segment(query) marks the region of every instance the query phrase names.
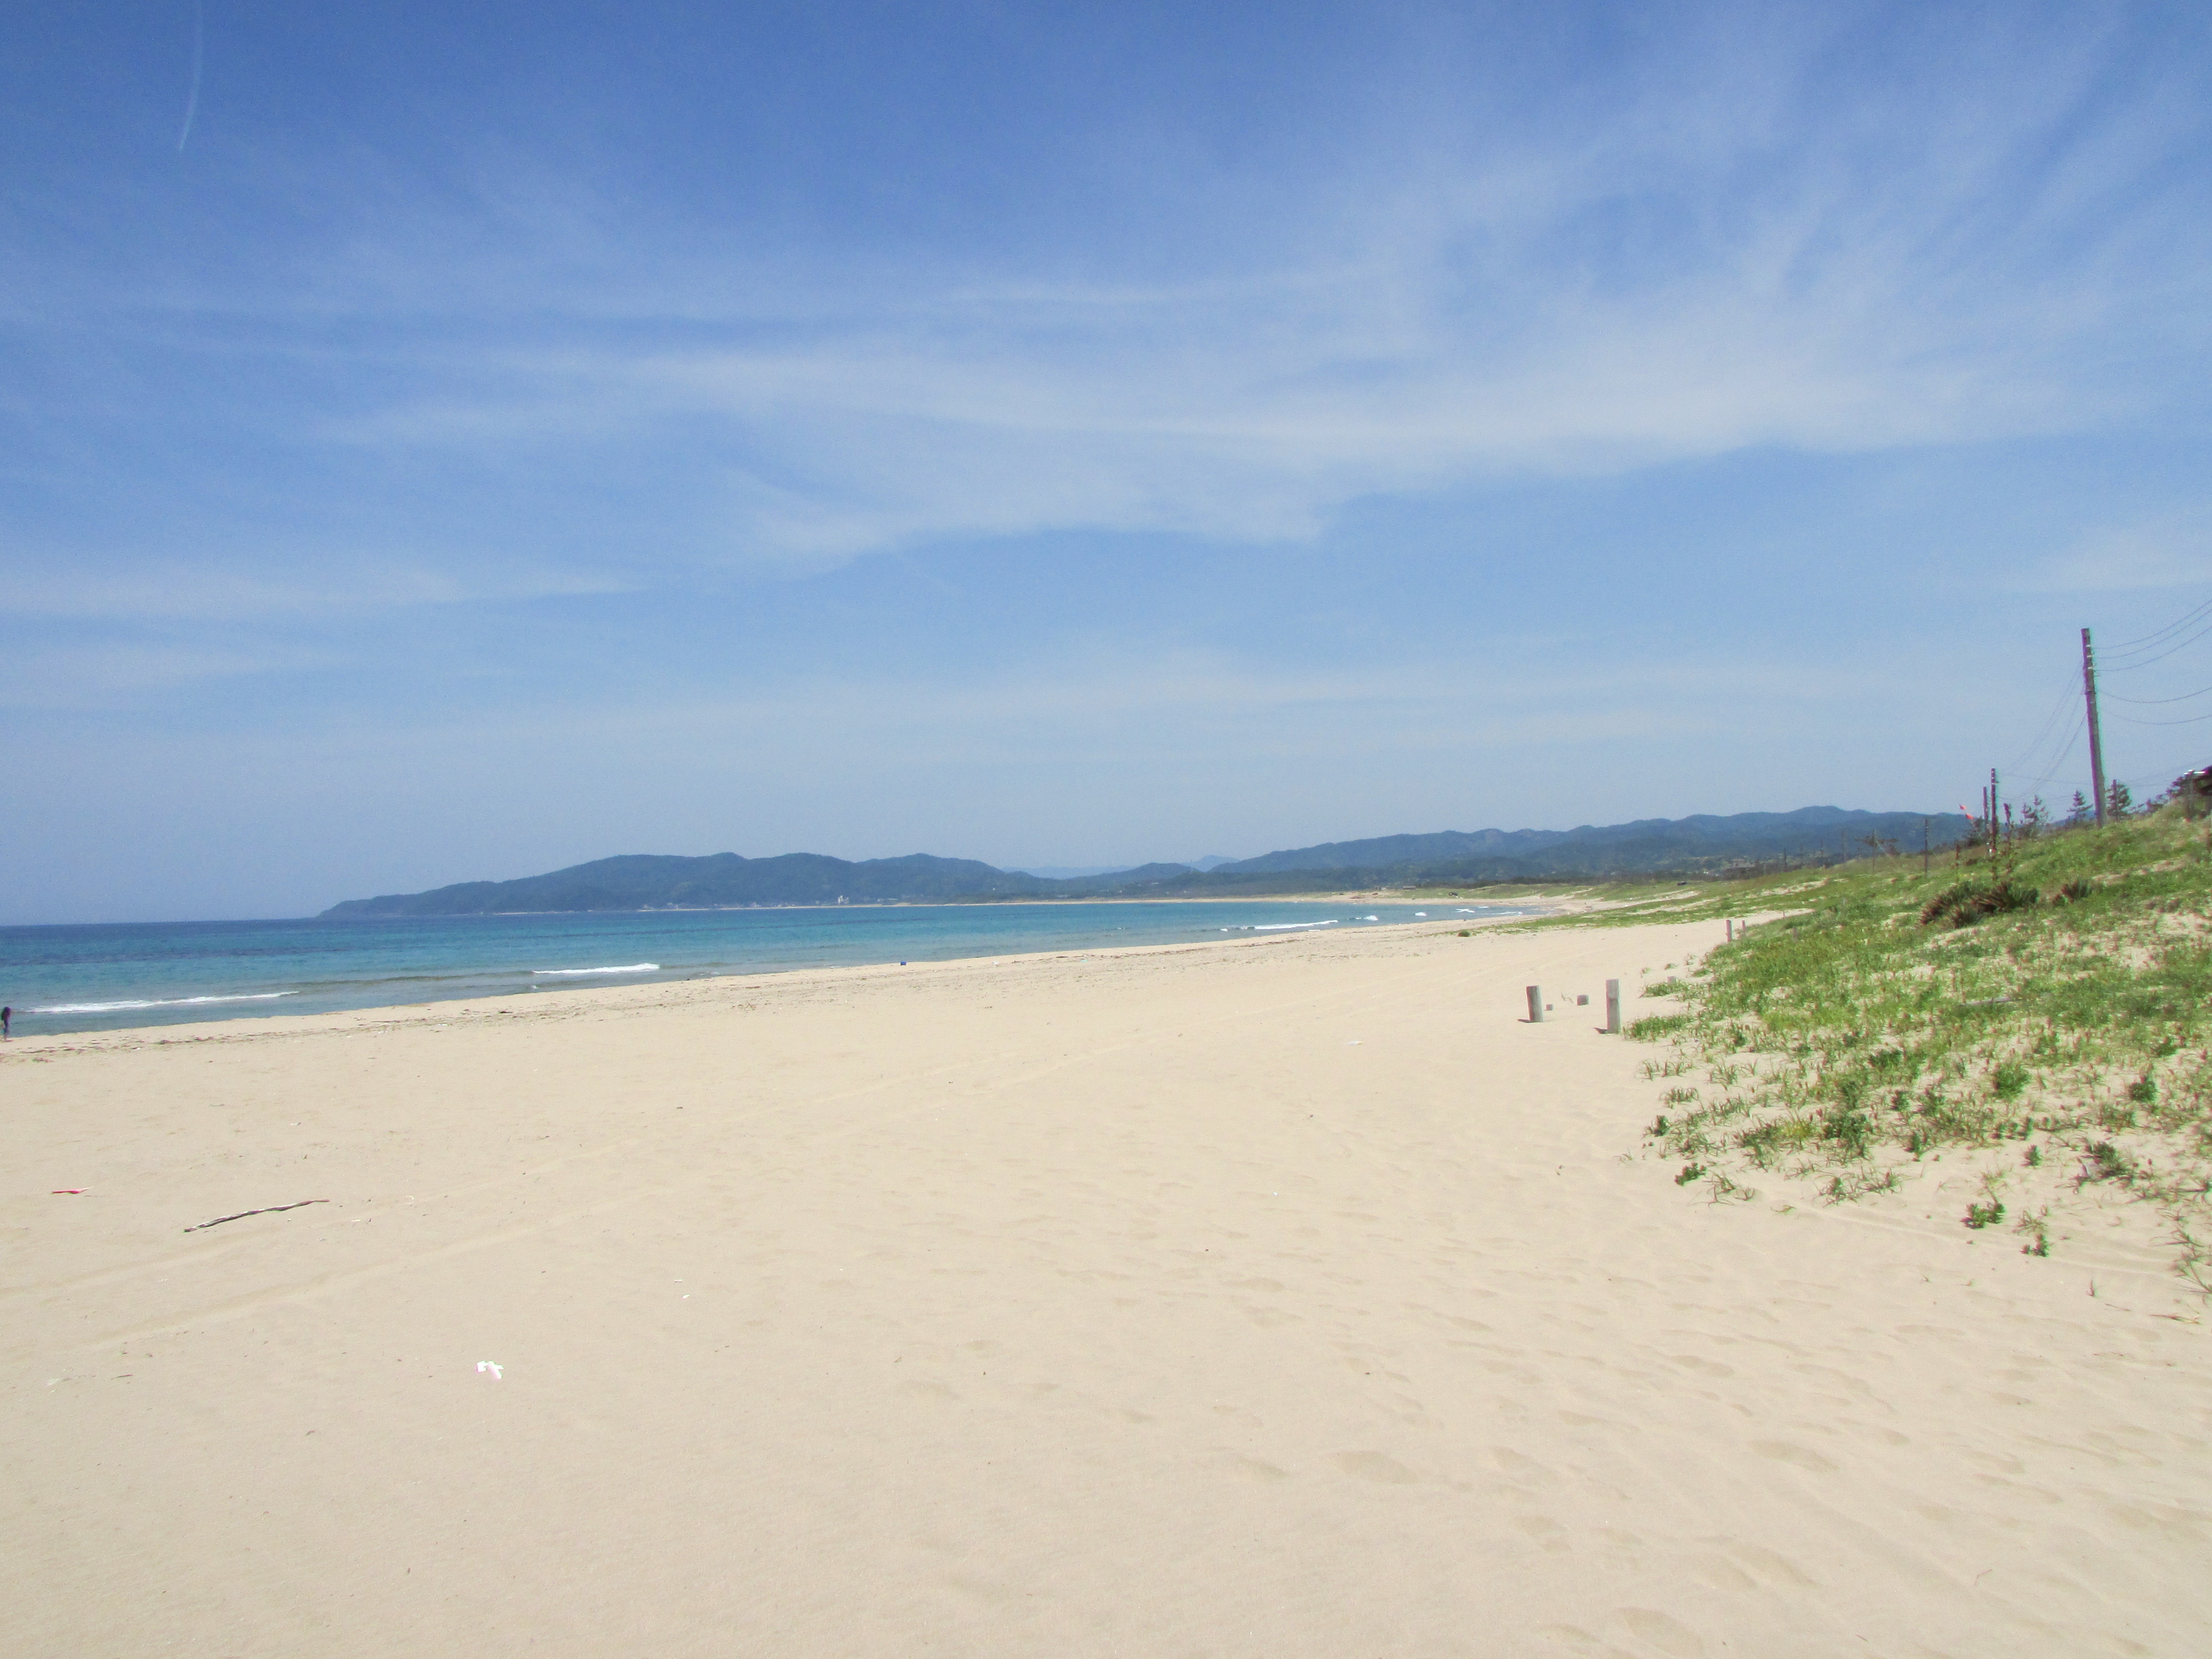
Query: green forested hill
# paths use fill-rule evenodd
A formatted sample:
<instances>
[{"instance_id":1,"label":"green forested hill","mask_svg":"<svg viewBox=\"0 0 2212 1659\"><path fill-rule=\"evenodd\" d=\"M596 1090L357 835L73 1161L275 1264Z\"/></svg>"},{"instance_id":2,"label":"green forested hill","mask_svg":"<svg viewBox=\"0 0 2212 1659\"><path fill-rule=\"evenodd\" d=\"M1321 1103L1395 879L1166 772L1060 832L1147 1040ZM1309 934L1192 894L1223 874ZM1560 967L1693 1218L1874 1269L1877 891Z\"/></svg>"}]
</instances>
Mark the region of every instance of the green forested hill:
<instances>
[{"instance_id":1,"label":"green forested hill","mask_svg":"<svg viewBox=\"0 0 2212 1659\"><path fill-rule=\"evenodd\" d=\"M1947 846L1964 834L1967 821L1957 814L1875 813L1815 806L1792 812L1653 820L1563 831L1446 831L1286 849L1201 872L1184 864L1154 864L1086 878L1052 880L966 860L920 854L855 862L811 853L751 859L729 853L698 857L638 854L607 858L534 877L462 883L424 892L344 901L322 914L335 918L831 903L1109 896L1225 896L1412 883L1474 883L1716 870L1733 860L1826 860L1863 854L1869 836L1917 849L1924 829L1933 846Z\"/></svg>"}]
</instances>

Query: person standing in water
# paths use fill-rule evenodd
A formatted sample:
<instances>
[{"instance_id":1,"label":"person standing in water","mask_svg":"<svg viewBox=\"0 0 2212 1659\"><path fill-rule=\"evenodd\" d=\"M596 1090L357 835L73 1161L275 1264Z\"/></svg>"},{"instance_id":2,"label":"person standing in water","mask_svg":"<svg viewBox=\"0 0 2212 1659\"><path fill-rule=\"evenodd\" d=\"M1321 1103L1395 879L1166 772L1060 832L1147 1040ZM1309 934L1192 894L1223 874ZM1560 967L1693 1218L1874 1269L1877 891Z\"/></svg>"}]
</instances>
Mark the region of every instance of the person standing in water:
<instances>
[{"instance_id":1,"label":"person standing in water","mask_svg":"<svg viewBox=\"0 0 2212 1659\"><path fill-rule=\"evenodd\" d=\"M9 1028L12 1022L12 1006L0 1006L0 1039L3 1039L10 1035Z\"/></svg>"}]
</instances>

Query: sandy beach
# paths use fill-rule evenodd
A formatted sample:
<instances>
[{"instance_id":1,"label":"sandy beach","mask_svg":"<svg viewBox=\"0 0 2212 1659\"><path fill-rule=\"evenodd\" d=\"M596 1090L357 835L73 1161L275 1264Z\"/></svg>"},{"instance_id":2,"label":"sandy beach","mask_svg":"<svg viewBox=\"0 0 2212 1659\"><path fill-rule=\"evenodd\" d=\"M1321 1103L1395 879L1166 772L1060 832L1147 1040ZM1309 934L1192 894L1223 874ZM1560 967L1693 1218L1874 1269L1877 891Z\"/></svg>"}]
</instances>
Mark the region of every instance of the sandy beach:
<instances>
[{"instance_id":1,"label":"sandy beach","mask_svg":"<svg viewBox=\"0 0 2212 1659\"><path fill-rule=\"evenodd\" d=\"M1600 1034L1605 977L1636 982L1721 941L1721 923L1520 933L1384 927L1247 943L792 975L12 1042L3 1057L0 1632L10 1654L1314 1656L2194 1654L2212 1617L2212 1364L2197 1299L2142 1250L2039 1258L1911 1207L1712 1205L1638 1149L1666 1085L1640 1074L1654 1050ZM1524 1024L1522 986L1551 988L1554 1018Z\"/></svg>"}]
</instances>

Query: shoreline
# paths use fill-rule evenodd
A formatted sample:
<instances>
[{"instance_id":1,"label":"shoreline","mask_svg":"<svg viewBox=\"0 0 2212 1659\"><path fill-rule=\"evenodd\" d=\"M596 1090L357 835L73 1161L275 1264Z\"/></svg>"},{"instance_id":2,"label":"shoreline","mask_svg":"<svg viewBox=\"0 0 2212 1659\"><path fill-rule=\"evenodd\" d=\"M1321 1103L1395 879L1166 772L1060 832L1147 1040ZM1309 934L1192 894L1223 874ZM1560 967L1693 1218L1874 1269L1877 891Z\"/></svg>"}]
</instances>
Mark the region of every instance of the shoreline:
<instances>
[{"instance_id":1,"label":"shoreline","mask_svg":"<svg viewBox=\"0 0 2212 1659\"><path fill-rule=\"evenodd\" d=\"M456 1002L501 1001L577 993L695 984L712 980L830 971L859 968L892 968L892 957L874 962L842 963L831 967L810 964L788 967L766 966L742 969L736 972L713 971L714 964L704 964L696 972L680 965L653 971L661 976L644 981L610 981L597 985L522 983L510 990L489 993L478 989L424 1001L415 999L368 1004L351 1009L323 1009L296 1012L274 1006L258 1012L161 1018L134 1024L106 1024L76 1027L68 1030L19 1033L9 1045L64 1038L232 1024L258 1024L272 1020L290 1022L412 1006L442 1007ZM1079 947L1086 955L1109 950L1151 949L1262 941L1206 939L1162 942L1155 945L1074 947L1055 945L1033 951L978 952L975 956L910 958L910 964L901 964L900 972L927 963L981 960L1015 956L1050 956ZM1455 927L1490 926L1570 911L1574 906L1540 908L1533 902L1519 905L1486 907L1496 909L1510 909L1510 915L1420 920L1403 919L1366 924L1362 928L1442 926L1448 922ZM863 906L758 907L842 912L861 909L921 908L902 906L866 907ZM535 913L546 915L659 915L666 912L608 912L605 913ZM240 1001L264 996L270 1000L291 993L229 993ZM420 921L476 920L472 918L386 918L370 921ZM1195 902L1199 901L1110 901L1118 903ZM19 1010L19 1018L37 1017L32 1008ZM175 924L119 924L123 926L164 927ZM457 981L468 976L468 969L452 975ZM1334 902L1376 902L1338 898ZM178 1006L181 1004L154 1004L157 1006ZM0 1048L0 1059L8 1051ZM726 914L693 912L683 914Z\"/></svg>"},{"instance_id":2,"label":"shoreline","mask_svg":"<svg viewBox=\"0 0 2212 1659\"><path fill-rule=\"evenodd\" d=\"M280 1012L47 1033L17 1034L0 1053L0 1066L10 1054L106 1047L100 1039L131 1040L155 1046L191 1041L240 1041L256 1035L314 1035L393 1023L389 1017L410 1013L421 1021L518 1014L517 1003L559 1010L567 1003L647 1009L684 1003L732 988L787 983L832 986L973 967L1112 958L1179 952L1264 948L1293 944L1319 930L1302 930L1273 937L1215 939L1084 948L1062 947L940 958L774 969L591 985L540 985L502 994L380 1004L353 1009L294 1013ZM1360 927L1358 936L1474 932L1567 910L1465 920L1379 922Z\"/></svg>"}]
</instances>

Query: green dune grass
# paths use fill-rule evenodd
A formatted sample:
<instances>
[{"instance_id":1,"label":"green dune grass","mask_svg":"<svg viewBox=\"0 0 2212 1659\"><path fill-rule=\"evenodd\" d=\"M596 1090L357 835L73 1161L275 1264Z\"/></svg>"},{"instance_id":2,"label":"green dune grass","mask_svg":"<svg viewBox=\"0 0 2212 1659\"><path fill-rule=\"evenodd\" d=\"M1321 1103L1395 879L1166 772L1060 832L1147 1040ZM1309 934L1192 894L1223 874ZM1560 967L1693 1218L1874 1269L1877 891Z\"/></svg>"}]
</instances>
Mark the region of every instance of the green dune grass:
<instances>
[{"instance_id":1,"label":"green dune grass","mask_svg":"<svg viewBox=\"0 0 2212 1659\"><path fill-rule=\"evenodd\" d=\"M1938 856L1923 874L1919 857L1872 860L1821 873L1701 888L1694 898L1646 900L1590 916L1546 919L1533 928L1760 916L1742 937L1643 989L1680 1007L1634 1020L1628 1035L1664 1048L1644 1070L1652 1079L1675 1079L1645 1143L1718 1198L1756 1195L1755 1181L1771 1175L1838 1203L1899 1188L1948 1151L1980 1156L1981 1189L1959 1221L2018 1230L2031 1254L2047 1253L2069 1200L2091 1187L2155 1207L2185 1274L2212 1291L2212 1064L2203 1009L2212 985L2212 835L2168 809L2160 815Z\"/></svg>"}]
</instances>

